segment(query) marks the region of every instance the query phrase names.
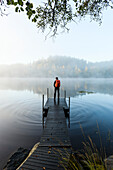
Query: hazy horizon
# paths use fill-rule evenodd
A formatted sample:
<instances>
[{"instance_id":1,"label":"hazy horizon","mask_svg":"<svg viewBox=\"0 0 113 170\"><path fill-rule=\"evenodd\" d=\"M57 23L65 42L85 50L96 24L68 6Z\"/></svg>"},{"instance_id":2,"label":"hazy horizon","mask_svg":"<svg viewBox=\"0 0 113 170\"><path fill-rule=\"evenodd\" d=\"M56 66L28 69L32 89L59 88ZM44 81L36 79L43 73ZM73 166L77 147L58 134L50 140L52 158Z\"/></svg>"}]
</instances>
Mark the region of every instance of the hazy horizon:
<instances>
[{"instance_id":1,"label":"hazy horizon","mask_svg":"<svg viewBox=\"0 0 113 170\"><path fill-rule=\"evenodd\" d=\"M32 63L24 64L20 64L4 65L0 65L0 77L55 77L56 75L59 77L65 77L63 78L70 77L78 77L87 78L91 77L100 78L113 78L113 61L97 62L96 63L88 62L86 60L69 57L61 56L63 57L54 56L56 57L50 57L46 59L44 59L38 60Z\"/></svg>"},{"instance_id":2,"label":"hazy horizon","mask_svg":"<svg viewBox=\"0 0 113 170\"><path fill-rule=\"evenodd\" d=\"M93 61L87 60L83 58L79 58L71 56L67 56L61 55L63 56L57 55L54 56L44 57L41 58L41 57L36 60L31 61L30 63L30 61L26 62L19 62L5 63L0 63L0 65L10 65L21 64L25 65L23 64L27 65L25 64L32 64L39 61L44 60L46 60L50 58L56 58L54 57L62 58L62 57L75 59L79 60L83 60L87 62L88 63L94 63L107 62L113 61L113 59L107 59L109 60L105 59L107 60Z\"/></svg>"}]
</instances>

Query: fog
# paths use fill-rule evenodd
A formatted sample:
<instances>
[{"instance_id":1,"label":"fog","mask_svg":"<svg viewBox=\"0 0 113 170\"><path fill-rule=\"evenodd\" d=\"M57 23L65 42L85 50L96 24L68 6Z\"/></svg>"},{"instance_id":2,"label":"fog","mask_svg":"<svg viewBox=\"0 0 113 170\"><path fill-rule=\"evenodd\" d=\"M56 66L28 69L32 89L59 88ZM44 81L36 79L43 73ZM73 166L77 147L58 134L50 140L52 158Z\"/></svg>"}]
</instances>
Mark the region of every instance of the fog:
<instances>
[{"instance_id":1,"label":"fog","mask_svg":"<svg viewBox=\"0 0 113 170\"><path fill-rule=\"evenodd\" d=\"M102 62L98 62L94 63L88 62L82 59L82 60L69 57L61 56L53 56L55 57L50 57L46 59L41 59L32 63L26 64L22 64L4 65L0 65L0 77L49 77L54 78L52 77L58 76L63 78L68 77L74 77L89 78L93 77L94 78L113 78L113 59L112 61Z\"/></svg>"}]
</instances>

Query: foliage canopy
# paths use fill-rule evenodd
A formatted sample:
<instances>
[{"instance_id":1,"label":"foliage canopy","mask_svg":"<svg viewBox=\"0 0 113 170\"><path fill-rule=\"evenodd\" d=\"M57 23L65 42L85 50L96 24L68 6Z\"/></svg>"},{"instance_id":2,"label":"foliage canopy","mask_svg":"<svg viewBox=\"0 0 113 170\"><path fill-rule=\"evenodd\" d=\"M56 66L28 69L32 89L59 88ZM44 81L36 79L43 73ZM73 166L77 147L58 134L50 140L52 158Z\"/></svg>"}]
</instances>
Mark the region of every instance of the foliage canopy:
<instances>
[{"instance_id":1,"label":"foliage canopy","mask_svg":"<svg viewBox=\"0 0 113 170\"><path fill-rule=\"evenodd\" d=\"M30 19L37 24L37 27L41 29L44 32L48 27L53 33L53 35L56 35L58 31L59 26L60 27L65 30L66 28L68 31L67 25L69 22L84 18L85 16L89 15L91 19L91 21L94 20L99 22L100 23L101 23L103 10L109 8L107 7L113 8L113 0L45 0L42 4L38 5L36 9L33 7L33 3L31 3L27 0L0 0L1 5L0 6L1 15L8 15L4 13L4 12L7 6L11 5L15 6L15 12L23 12L25 11L29 19Z\"/></svg>"}]
</instances>

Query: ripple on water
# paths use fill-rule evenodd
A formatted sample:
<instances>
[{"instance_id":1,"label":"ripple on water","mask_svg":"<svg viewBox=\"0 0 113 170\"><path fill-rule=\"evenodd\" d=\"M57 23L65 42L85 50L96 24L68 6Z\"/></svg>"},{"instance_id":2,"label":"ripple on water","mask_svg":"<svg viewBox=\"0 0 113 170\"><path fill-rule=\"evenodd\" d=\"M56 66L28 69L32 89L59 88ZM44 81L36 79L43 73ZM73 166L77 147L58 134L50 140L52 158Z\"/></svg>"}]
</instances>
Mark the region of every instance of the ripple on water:
<instances>
[{"instance_id":1,"label":"ripple on water","mask_svg":"<svg viewBox=\"0 0 113 170\"><path fill-rule=\"evenodd\" d=\"M80 127L80 123L81 124L83 128L84 127L93 126L93 124L99 121L102 121L104 118L105 116L108 120L108 118L113 111L113 108L109 102L105 105L104 102L100 101L102 100L102 98L98 99L99 100L94 99L93 93L93 95L89 95L92 97L83 96L85 97L73 98L71 100L71 106L70 115L71 113L70 119L71 123L71 127L74 128Z\"/></svg>"},{"instance_id":2,"label":"ripple on water","mask_svg":"<svg viewBox=\"0 0 113 170\"><path fill-rule=\"evenodd\" d=\"M20 104L21 107L19 108L21 109L15 110L16 112L17 119L16 119L18 123L26 125L26 124L30 126L33 125L37 124L41 124L41 107L40 102L38 102L32 99L28 100L27 100Z\"/></svg>"},{"instance_id":3,"label":"ripple on water","mask_svg":"<svg viewBox=\"0 0 113 170\"><path fill-rule=\"evenodd\" d=\"M88 142L88 138L86 137L90 136L93 141L98 149L100 148L100 138L103 145L106 149L106 154L113 154L113 96L101 94L91 94L89 95L81 96L73 98L71 98L71 102L70 119L70 130L69 128L70 136L73 148L78 150L79 149L83 148L82 142L86 139ZM110 141L107 140L110 138ZM98 127L97 125L98 122Z\"/></svg>"},{"instance_id":4,"label":"ripple on water","mask_svg":"<svg viewBox=\"0 0 113 170\"><path fill-rule=\"evenodd\" d=\"M20 98L15 100L16 101L9 100L9 102L3 102L5 103L0 106L0 112L2 116L2 118L5 117L3 118L7 120L14 125L14 127L19 127L23 126L21 127L27 126L28 128L39 125L41 126L42 122L41 115L42 117L41 110L41 101L34 97L29 97L31 98L21 99L20 101Z\"/></svg>"}]
</instances>

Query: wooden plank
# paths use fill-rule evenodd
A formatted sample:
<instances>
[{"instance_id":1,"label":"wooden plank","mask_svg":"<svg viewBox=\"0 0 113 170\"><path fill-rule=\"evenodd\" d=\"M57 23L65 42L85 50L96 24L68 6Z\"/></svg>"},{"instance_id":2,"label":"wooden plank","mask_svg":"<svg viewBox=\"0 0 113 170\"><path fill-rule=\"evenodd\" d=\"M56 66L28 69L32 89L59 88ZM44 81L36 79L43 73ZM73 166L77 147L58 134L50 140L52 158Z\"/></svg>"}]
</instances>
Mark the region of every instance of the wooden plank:
<instances>
[{"instance_id":1,"label":"wooden plank","mask_svg":"<svg viewBox=\"0 0 113 170\"><path fill-rule=\"evenodd\" d=\"M45 124L43 132L41 137L39 146L34 152L22 166L20 169L21 170L22 170L22 167L25 170L29 169L34 170L43 170L43 167L47 168L44 170L50 170L65 169L59 165L59 160L63 158L61 157L63 156L70 155L72 151L71 146L70 138L69 138L67 125L65 115L63 108L63 107L67 108L67 104L65 99L64 98L60 98L59 104L55 103L53 98L48 98L48 99L44 107L46 108L50 107L49 108Z\"/></svg>"}]
</instances>

